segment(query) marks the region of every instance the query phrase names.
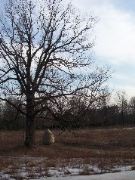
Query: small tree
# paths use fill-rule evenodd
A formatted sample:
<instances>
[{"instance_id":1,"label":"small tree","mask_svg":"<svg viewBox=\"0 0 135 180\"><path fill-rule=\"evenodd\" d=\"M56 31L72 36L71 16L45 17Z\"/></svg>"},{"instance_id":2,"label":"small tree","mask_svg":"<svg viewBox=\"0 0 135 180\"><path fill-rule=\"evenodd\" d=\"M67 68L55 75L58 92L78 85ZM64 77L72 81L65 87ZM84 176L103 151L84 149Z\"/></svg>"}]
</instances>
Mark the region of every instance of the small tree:
<instances>
[{"instance_id":1,"label":"small tree","mask_svg":"<svg viewBox=\"0 0 135 180\"><path fill-rule=\"evenodd\" d=\"M87 89L97 87L99 92L104 81L106 81L108 77L108 72L105 70L97 70L93 73L91 64L90 51L93 46L93 42L89 42L88 38L95 22L94 18L90 16L87 20L80 18L70 4L65 5L63 0L46 0L38 2L30 0L9 0L4 16L4 19L0 18L0 57L1 61L0 76L1 99L7 102L26 116L26 132L25 145L31 147L34 142L34 124L36 116L40 113L40 114L46 110L50 110L51 106L55 103L57 98L66 97L70 95L75 95L79 91L83 89ZM17 106L8 100L8 96L16 96L22 103ZM86 72L84 74L80 71Z\"/></svg>"},{"instance_id":2,"label":"small tree","mask_svg":"<svg viewBox=\"0 0 135 180\"><path fill-rule=\"evenodd\" d=\"M135 97L131 97L130 101L129 102L129 107L132 114L135 115Z\"/></svg>"},{"instance_id":3,"label":"small tree","mask_svg":"<svg viewBox=\"0 0 135 180\"><path fill-rule=\"evenodd\" d=\"M135 122L135 97L133 97L135 96L131 97L128 105L128 112L130 116L130 123L134 124Z\"/></svg>"},{"instance_id":4,"label":"small tree","mask_svg":"<svg viewBox=\"0 0 135 180\"><path fill-rule=\"evenodd\" d=\"M21 102L17 100L14 97L14 99L9 97L7 100L7 102L6 101L3 105L2 123L2 128L7 129L13 129L11 130L15 129L14 130L20 129L24 126L24 122L23 118L24 119L21 113L18 113L20 112L16 110L18 109L16 109L11 105L12 104L14 104L16 107L20 106L18 105L22 103ZM11 103L11 104L10 103L9 105L8 100Z\"/></svg>"},{"instance_id":5,"label":"small tree","mask_svg":"<svg viewBox=\"0 0 135 180\"><path fill-rule=\"evenodd\" d=\"M128 110L128 104L126 95L125 91L121 91L117 92L117 103L119 108L120 114L120 121L123 122L123 126L126 122L124 121L126 121L126 117Z\"/></svg>"}]
</instances>

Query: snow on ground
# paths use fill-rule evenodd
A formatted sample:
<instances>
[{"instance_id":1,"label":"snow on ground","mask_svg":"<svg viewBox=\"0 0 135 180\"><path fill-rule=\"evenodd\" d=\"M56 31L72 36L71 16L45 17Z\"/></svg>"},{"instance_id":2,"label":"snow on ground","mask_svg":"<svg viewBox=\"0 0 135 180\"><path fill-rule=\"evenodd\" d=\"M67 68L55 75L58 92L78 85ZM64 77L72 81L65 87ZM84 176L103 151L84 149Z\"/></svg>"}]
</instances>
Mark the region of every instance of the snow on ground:
<instances>
[{"instance_id":1,"label":"snow on ground","mask_svg":"<svg viewBox=\"0 0 135 180\"><path fill-rule=\"evenodd\" d=\"M76 176L60 177L49 177L45 179L50 180L135 180L135 171L127 171L125 172L113 173L109 173L100 175L96 175L82 176ZM46 178L42 178L39 180L43 180Z\"/></svg>"},{"instance_id":2,"label":"snow on ground","mask_svg":"<svg viewBox=\"0 0 135 180\"><path fill-rule=\"evenodd\" d=\"M82 159L71 159L70 163L62 164L58 161L57 166L51 167L53 166L47 166L46 162L48 158L36 157L29 157L25 156L20 158L14 157L3 157L4 159L6 158L10 160L13 160L14 164L14 165L9 164L7 167L0 171L0 179L6 180L10 179L13 180L21 178L24 179L35 179L42 180L46 179L51 180L83 180L87 179L92 180L121 180L130 180L129 178L130 178L134 177L134 179L130 179L135 180L135 172L135 171L130 171L134 169L135 169L135 165L134 163L122 165L105 166L98 166L98 164L94 164L90 163L89 164L85 164L80 160ZM121 179L124 177L128 177L126 176L130 176L126 179ZM120 176L120 178L119 179L116 177ZM114 179L110 178L115 177ZM116 174L113 172L117 172Z\"/></svg>"},{"instance_id":3,"label":"snow on ground","mask_svg":"<svg viewBox=\"0 0 135 180\"><path fill-rule=\"evenodd\" d=\"M57 169L53 167L48 169L46 173L44 169L40 170L43 172L37 172L36 169L33 169L31 173L26 170L24 166L22 169L18 169L18 173L17 171L13 176L12 172L11 175L9 170L9 173L1 172L0 173L0 179L7 180L9 179L14 180L17 178L21 178L33 180L35 179L42 180L46 179L51 180L131 180L129 179L134 180L135 178L135 171L131 171L132 167L133 166L118 166L120 167L116 167L113 169L109 171L112 172L117 172L117 173L111 173L101 174L101 171L97 168L98 171L96 173L94 172L95 171L91 172L96 174L94 175L81 175L81 173L80 169L76 168L69 168L67 167L63 169L64 168L61 168ZM121 172L118 173L118 171L119 171Z\"/></svg>"}]
</instances>

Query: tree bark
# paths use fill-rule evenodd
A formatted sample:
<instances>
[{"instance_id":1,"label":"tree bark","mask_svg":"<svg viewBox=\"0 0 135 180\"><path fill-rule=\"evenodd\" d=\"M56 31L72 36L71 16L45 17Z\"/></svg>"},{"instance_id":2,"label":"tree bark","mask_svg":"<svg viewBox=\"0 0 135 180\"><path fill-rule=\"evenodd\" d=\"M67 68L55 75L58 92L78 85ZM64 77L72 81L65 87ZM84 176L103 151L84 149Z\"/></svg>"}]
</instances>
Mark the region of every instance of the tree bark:
<instances>
[{"instance_id":1,"label":"tree bark","mask_svg":"<svg viewBox=\"0 0 135 180\"><path fill-rule=\"evenodd\" d=\"M25 146L28 147L32 147L34 144L34 138L35 140L34 135L35 133L33 132L35 132L34 119L28 118L26 120L26 125L25 140Z\"/></svg>"},{"instance_id":2,"label":"tree bark","mask_svg":"<svg viewBox=\"0 0 135 180\"><path fill-rule=\"evenodd\" d=\"M26 115L26 128L25 137L25 141L24 143L26 147L31 147L33 146L35 141L34 142L35 138L35 135L34 137L35 133L35 118L33 112L34 114L34 106L33 97L34 96L30 95L29 96L27 99Z\"/></svg>"}]
</instances>

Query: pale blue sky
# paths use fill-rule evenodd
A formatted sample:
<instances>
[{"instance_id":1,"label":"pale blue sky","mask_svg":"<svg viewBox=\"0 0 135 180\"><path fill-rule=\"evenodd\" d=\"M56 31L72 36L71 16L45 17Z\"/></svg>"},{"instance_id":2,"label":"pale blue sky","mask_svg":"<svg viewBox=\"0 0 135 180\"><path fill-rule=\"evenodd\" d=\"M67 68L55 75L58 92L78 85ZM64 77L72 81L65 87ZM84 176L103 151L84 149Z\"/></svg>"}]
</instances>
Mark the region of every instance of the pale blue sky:
<instances>
[{"instance_id":1,"label":"pale blue sky","mask_svg":"<svg viewBox=\"0 0 135 180\"><path fill-rule=\"evenodd\" d=\"M93 15L98 17L99 21L96 25L94 30L96 39L95 44L94 52L97 63L102 64L106 64L112 67L112 71L114 72L110 81L110 88L117 90L125 90L128 96L135 96L135 0L71 0L72 3L83 12L91 13ZM7 0L0 0L1 7L2 9L2 4Z\"/></svg>"},{"instance_id":2,"label":"pale blue sky","mask_svg":"<svg viewBox=\"0 0 135 180\"><path fill-rule=\"evenodd\" d=\"M106 64L112 67L113 75L112 73L112 78L110 82L110 88L117 90L125 90L129 97L135 96L135 0L72 0L75 6L76 6L84 12L90 12L99 18L99 21L95 27L95 34L96 38L94 51L95 53L95 60L101 64Z\"/></svg>"}]
</instances>

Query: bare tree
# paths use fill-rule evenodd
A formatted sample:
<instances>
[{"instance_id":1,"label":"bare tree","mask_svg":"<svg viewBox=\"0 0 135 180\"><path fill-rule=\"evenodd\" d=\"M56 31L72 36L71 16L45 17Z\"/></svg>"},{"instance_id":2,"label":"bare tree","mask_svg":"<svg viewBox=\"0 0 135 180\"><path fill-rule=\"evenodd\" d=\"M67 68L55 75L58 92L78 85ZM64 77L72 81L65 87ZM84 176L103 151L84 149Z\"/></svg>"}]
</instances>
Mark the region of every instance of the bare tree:
<instances>
[{"instance_id":1,"label":"bare tree","mask_svg":"<svg viewBox=\"0 0 135 180\"><path fill-rule=\"evenodd\" d=\"M120 114L120 119L122 123L123 121L123 126L126 122L125 123L126 120L125 115L126 117L128 110L128 104L126 95L125 91L118 91L117 94L117 104L119 108Z\"/></svg>"},{"instance_id":2,"label":"bare tree","mask_svg":"<svg viewBox=\"0 0 135 180\"><path fill-rule=\"evenodd\" d=\"M90 53L91 49L93 46L93 42L89 42L88 38L95 23L95 18L91 17L87 19L82 19L70 4L65 5L66 3L62 0L46 0L38 2L30 0L9 0L3 19L0 19L0 58L1 62L0 75L0 88L1 100L6 101L19 111L26 116L26 132L25 145L31 147L34 142L34 124L36 116L40 113L40 114L46 110L50 110L50 105L56 102L57 98L64 97L77 94L78 91L86 89L86 90L91 89L91 93L95 87L96 92L100 91L101 86L108 77L108 71L104 70L98 70L92 72ZM8 100L8 96L16 96L22 103L17 106Z\"/></svg>"},{"instance_id":3,"label":"bare tree","mask_svg":"<svg viewBox=\"0 0 135 180\"><path fill-rule=\"evenodd\" d=\"M135 117L135 97L134 96L130 98L129 105L130 113L132 113Z\"/></svg>"}]
</instances>

